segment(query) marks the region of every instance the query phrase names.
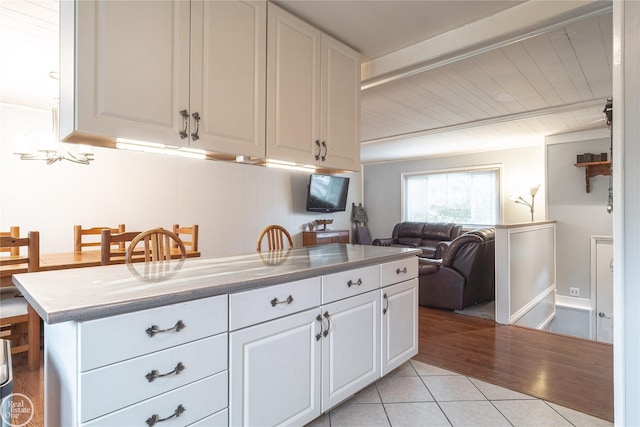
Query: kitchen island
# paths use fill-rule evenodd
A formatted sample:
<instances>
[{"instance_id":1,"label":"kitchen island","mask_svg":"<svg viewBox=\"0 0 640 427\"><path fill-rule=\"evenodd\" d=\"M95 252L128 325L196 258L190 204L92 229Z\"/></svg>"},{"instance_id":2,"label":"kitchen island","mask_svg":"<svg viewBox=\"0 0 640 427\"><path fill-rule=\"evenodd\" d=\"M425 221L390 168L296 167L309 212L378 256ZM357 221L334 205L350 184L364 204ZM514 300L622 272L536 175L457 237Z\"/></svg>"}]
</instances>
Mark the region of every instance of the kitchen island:
<instances>
[{"instance_id":1,"label":"kitchen island","mask_svg":"<svg viewBox=\"0 0 640 427\"><path fill-rule=\"evenodd\" d=\"M119 265L64 271L16 274L14 282L45 321L45 421L47 425L121 425L125 424L202 425L304 425L394 369L417 353L417 253L410 249L336 244L287 251L175 262Z\"/></svg>"}]
</instances>

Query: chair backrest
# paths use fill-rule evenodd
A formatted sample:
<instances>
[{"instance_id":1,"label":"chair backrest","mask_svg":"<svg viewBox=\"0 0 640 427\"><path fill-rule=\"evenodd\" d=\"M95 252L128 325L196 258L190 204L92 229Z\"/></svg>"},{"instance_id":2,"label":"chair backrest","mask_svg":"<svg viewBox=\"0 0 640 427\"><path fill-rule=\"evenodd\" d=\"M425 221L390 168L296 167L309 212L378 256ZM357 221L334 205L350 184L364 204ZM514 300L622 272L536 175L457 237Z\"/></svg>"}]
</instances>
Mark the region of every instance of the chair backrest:
<instances>
[{"instance_id":1,"label":"chair backrest","mask_svg":"<svg viewBox=\"0 0 640 427\"><path fill-rule=\"evenodd\" d=\"M442 261L443 266L454 268L460 274L468 280L467 285L480 289L490 289L493 285L495 273L495 228L483 228L474 230L464 233L452 241L444 254Z\"/></svg>"},{"instance_id":2,"label":"chair backrest","mask_svg":"<svg viewBox=\"0 0 640 427\"><path fill-rule=\"evenodd\" d=\"M173 233L177 235L181 239L185 246L189 251L198 252L198 238L199 228L198 224L190 226L180 227L179 224L173 224ZM177 245L174 245L174 248L177 248Z\"/></svg>"},{"instance_id":3,"label":"chair backrest","mask_svg":"<svg viewBox=\"0 0 640 427\"><path fill-rule=\"evenodd\" d=\"M0 237L12 237L16 238L20 236L20 231L19 226L11 226L10 231L6 232L0 232ZM0 246L0 252L9 252L11 256L20 256L20 246L8 247L4 247Z\"/></svg>"},{"instance_id":4,"label":"chair backrest","mask_svg":"<svg viewBox=\"0 0 640 427\"><path fill-rule=\"evenodd\" d=\"M139 243L143 243L144 247L144 259L146 262L168 260L172 259L172 249L177 246L179 253L174 253L175 258L183 259L186 258L186 249L184 244L178 236L171 231L160 228L156 228L138 234L131 242L126 252L126 262L131 262L136 251L136 247Z\"/></svg>"},{"instance_id":5,"label":"chair backrest","mask_svg":"<svg viewBox=\"0 0 640 427\"><path fill-rule=\"evenodd\" d=\"M125 233L125 224L119 224L117 228L105 227L96 227L85 229L83 229L81 225L74 225L74 252L81 252L84 247L101 247L101 234L103 230L109 230L113 233ZM123 241L118 244L119 249L123 251L125 247ZM88 240L83 239L85 236L89 236ZM90 236L96 236L92 239Z\"/></svg>"},{"instance_id":6,"label":"chair backrest","mask_svg":"<svg viewBox=\"0 0 640 427\"><path fill-rule=\"evenodd\" d=\"M27 247L28 255L17 258L15 257L0 257L0 265L22 264L27 263L28 272L32 272L39 271L40 267L40 262L39 258L40 254L39 243L39 231L29 231L28 237L24 238L7 236L0 236L0 247L13 248Z\"/></svg>"},{"instance_id":7,"label":"chair backrest","mask_svg":"<svg viewBox=\"0 0 640 427\"><path fill-rule=\"evenodd\" d=\"M112 263L112 257L125 257L126 253L124 248L127 242L130 242L141 233L137 231L118 233L112 233L112 229L106 228L101 231L101 265L108 265ZM117 245L117 250L112 246Z\"/></svg>"},{"instance_id":8,"label":"chair backrest","mask_svg":"<svg viewBox=\"0 0 640 427\"><path fill-rule=\"evenodd\" d=\"M279 250L286 249L285 242L285 238L289 248L293 248L293 242L291 237L287 230L283 227L278 225L271 225L263 229L259 235L257 241L257 251L261 251L262 243L264 237L267 236L267 246L268 250Z\"/></svg>"}]
</instances>

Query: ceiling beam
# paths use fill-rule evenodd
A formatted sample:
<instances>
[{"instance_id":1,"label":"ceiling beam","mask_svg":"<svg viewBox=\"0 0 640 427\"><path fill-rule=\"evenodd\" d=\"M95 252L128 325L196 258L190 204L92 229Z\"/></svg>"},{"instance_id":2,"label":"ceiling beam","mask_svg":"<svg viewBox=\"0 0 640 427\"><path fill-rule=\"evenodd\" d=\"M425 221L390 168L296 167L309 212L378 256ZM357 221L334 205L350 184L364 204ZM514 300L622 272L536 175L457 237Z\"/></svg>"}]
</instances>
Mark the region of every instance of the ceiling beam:
<instances>
[{"instance_id":1,"label":"ceiling beam","mask_svg":"<svg viewBox=\"0 0 640 427\"><path fill-rule=\"evenodd\" d=\"M594 100L575 103L550 107L534 110L477 120L445 126L427 129L401 134L385 137L362 141L361 145L365 146L374 144L420 137L447 132L458 131L477 127L486 126L508 122L527 119L572 111L582 110L596 106L605 106L607 99Z\"/></svg>"},{"instance_id":2,"label":"ceiling beam","mask_svg":"<svg viewBox=\"0 0 640 427\"><path fill-rule=\"evenodd\" d=\"M464 26L378 58L373 59L361 65L361 78L363 90L391 81L406 77L514 43L581 19L610 12L612 8L611 2L602 0L560 1L529 0L491 16L468 24Z\"/></svg>"}]
</instances>

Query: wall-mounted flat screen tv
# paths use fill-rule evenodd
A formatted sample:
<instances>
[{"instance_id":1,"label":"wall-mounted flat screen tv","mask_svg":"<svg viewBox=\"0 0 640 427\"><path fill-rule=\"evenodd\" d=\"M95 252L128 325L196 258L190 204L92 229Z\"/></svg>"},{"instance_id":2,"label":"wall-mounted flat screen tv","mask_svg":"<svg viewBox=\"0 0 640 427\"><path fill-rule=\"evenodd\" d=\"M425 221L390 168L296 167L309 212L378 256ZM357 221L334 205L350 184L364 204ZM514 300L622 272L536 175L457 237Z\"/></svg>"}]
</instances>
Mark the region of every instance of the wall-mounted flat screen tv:
<instances>
[{"instance_id":1,"label":"wall-mounted flat screen tv","mask_svg":"<svg viewBox=\"0 0 640 427\"><path fill-rule=\"evenodd\" d=\"M306 210L310 212L332 212L345 211L346 207L347 197L350 178L332 175L312 174L309 181L306 205Z\"/></svg>"}]
</instances>

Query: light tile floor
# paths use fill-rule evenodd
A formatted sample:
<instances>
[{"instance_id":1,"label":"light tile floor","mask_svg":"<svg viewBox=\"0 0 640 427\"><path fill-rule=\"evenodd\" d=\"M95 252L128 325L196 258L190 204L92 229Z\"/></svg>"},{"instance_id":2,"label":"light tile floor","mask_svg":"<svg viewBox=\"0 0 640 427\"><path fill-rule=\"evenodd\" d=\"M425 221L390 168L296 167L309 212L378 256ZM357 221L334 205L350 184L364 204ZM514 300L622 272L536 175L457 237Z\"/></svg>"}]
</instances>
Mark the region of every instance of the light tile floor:
<instances>
[{"instance_id":1,"label":"light tile floor","mask_svg":"<svg viewBox=\"0 0 640 427\"><path fill-rule=\"evenodd\" d=\"M416 361L411 360L331 411L311 423L307 427L361 427L390 426L394 427L439 426L497 427L502 426L530 426L534 427L565 426L588 427L613 426L612 423L517 392Z\"/></svg>"}]
</instances>

